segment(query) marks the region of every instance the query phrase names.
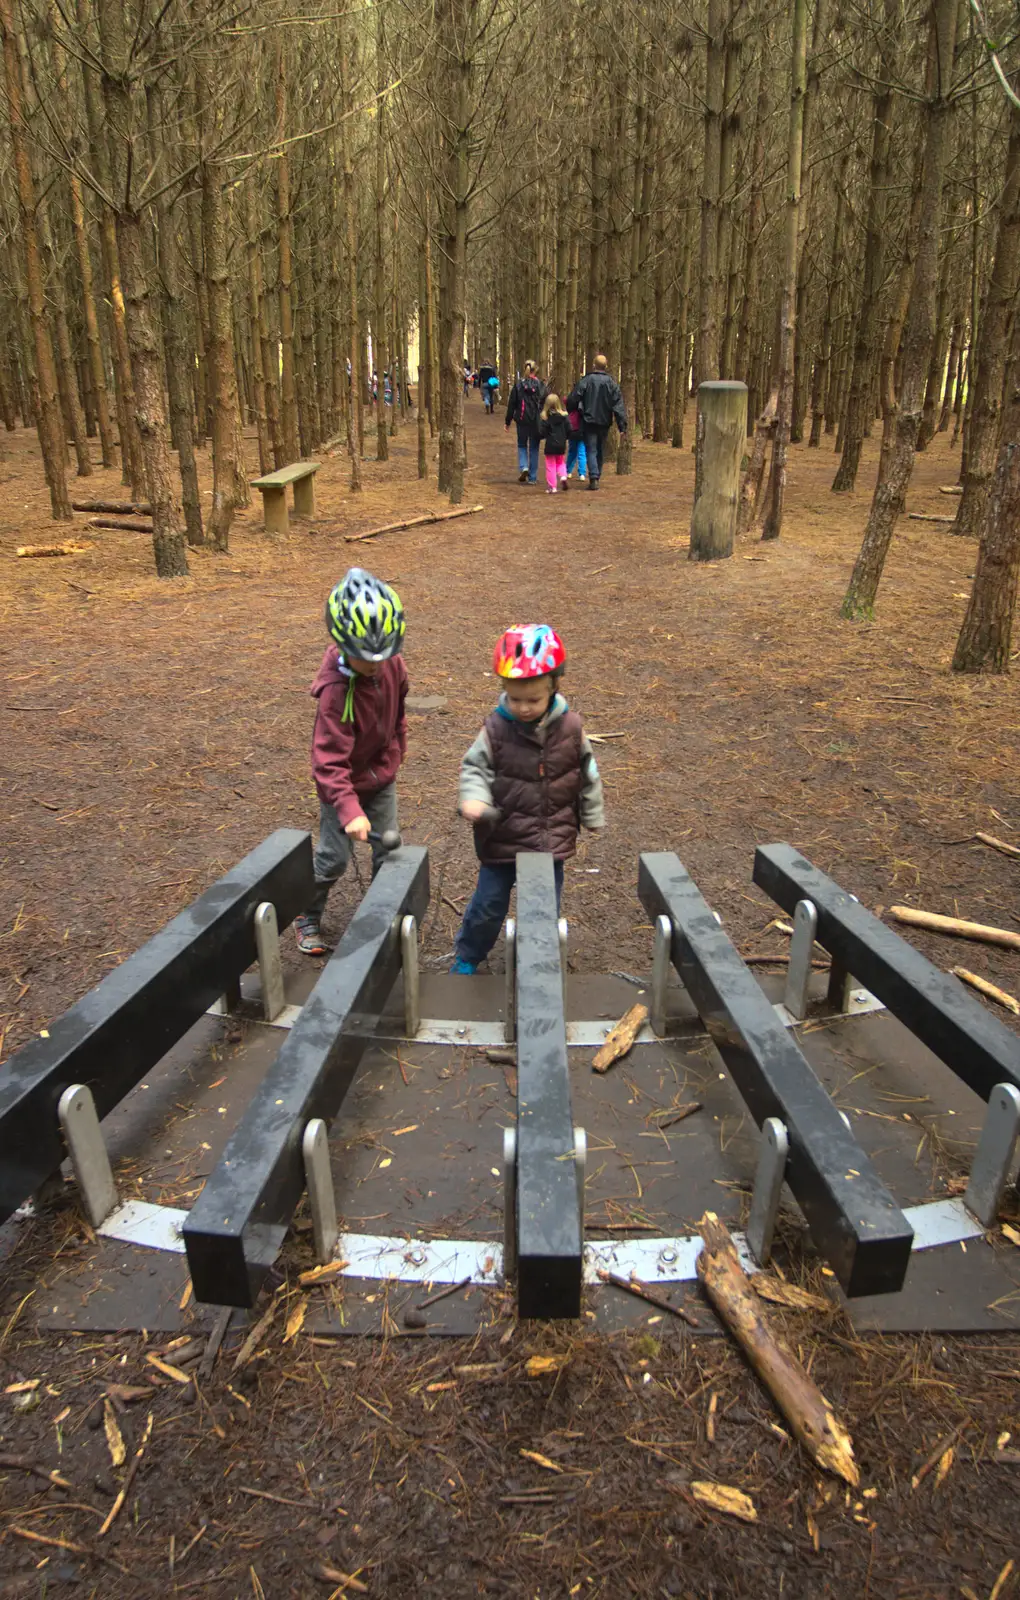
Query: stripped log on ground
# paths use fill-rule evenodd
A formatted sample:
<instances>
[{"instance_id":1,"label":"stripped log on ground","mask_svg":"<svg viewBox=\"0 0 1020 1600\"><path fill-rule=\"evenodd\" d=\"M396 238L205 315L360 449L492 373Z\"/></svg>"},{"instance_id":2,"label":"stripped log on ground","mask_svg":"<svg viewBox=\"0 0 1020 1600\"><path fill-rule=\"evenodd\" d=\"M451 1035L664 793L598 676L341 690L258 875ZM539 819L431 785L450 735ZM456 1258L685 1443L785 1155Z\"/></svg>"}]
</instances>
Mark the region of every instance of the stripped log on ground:
<instances>
[{"instance_id":1,"label":"stripped log on ground","mask_svg":"<svg viewBox=\"0 0 1020 1600\"><path fill-rule=\"evenodd\" d=\"M80 512L105 513L122 515L138 515L151 516L151 507L148 503L90 499L72 501L72 509Z\"/></svg>"},{"instance_id":2,"label":"stripped log on ground","mask_svg":"<svg viewBox=\"0 0 1020 1600\"><path fill-rule=\"evenodd\" d=\"M901 923L930 931L1020 950L1020 935L1012 931L902 906L892 906L889 914Z\"/></svg>"},{"instance_id":3,"label":"stripped log on ground","mask_svg":"<svg viewBox=\"0 0 1020 1600\"><path fill-rule=\"evenodd\" d=\"M94 548L92 543L69 540L43 545L27 545L17 547L16 554L18 558L53 557L70 556L84 553Z\"/></svg>"},{"instance_id":4,"label":"stripped log on ground","mask_svg":"<svg viewBox=\"0 0 1020 1600\"><path fill-rule=\"evenodd\" d=\"M602 1074L617 1060L626 1055L632 1047L638 1034L648 1019L648 1008L642 1004L638 1003L629 1009L611 1030L603 1044L596 1053L592 1062L593 1070Z\"/></svg>"},{"instance_id":5,"label":"stripped log on ground","mask_svg":"<svg viewBox=\"0 0 1020 1600\"><path fill-rule=\"evenodd\" d=\"M706 1212L699 1225L704 1247L697 1260L697 1272L707 1296L792 1428L793 1432L818 1465L856 1487L859 1479L851 1438L812 1379L768 1323L760 1301L751 1288L730 1235L714 1212Z\"/></svg>"},{"instance_id":6,"label":"stripped log on ground","mask_svg":"<svg viewBox=\"0 0 1020 1600\"><path fill-rule=\"evenodd\" d=\"M1020 1000L979 975L959 966L954 966L951 970L954 975L980 993L1016 1015L1020 1015Z\"/></svg>"},{"instance_id":7,"label":"stripped log on ground","mask_svg":"<svg viewBox=\"0 0 1020 1600\"><path fill-rule=\"evenodd\" d=\"M1020 848L995 837L979 831L974 836L976 840L1010 857L1020 858Z\"/></svg>"},{"instance_id":8,"label":"stripped log on ground","mask_svg":"<svg viewBox=\"0 0 1020 1600\"><path fill-rule=\"evenodd\" d=\"M402 531L415 527L439 523L474 514L483 510L481 504L443 513L428 514L386 525L353 535L345 535L345 542L360 542L389 532Z\"/></svg>"},{"instance_id":9,"label":"stripped log on ground","mask_svg":"<svg viewBox=\"0 0 1020 1600\"><path fill-rule=\"evenodd\" d=\"M131 520L116 520L100 518L91 518L86 525L91 528L152 534L152 524Z\"/></svg>"}]
</instances>

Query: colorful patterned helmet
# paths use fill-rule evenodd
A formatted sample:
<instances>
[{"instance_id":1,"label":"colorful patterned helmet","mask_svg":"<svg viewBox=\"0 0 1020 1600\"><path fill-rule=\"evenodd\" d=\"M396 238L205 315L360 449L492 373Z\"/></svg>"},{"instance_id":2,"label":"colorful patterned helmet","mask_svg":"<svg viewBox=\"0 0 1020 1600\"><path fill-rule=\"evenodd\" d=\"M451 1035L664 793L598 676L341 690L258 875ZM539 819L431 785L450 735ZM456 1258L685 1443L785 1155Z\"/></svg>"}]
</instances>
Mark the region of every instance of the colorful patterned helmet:
<instances>
[{"instance_id":1,"label":"colorful patterned helmet","mask_svg":"<svg viewBox=\"0 0 1020 1600\"><path fill-rule=\"evenodd\" d=\"M345 656L372 662L382 662L399 653L403 647L405 628L404 610L396 591L364 569L353 566L331 592L326 604L326 623L328 631Z\"/></svg>"},{"instance_id":2,"label":"colorful patterned helmet","mask_svg":"<svg viewBox=\"0 0 1020 1600\"><path fill-rule=\"evenodd\" d=\"M501 677L511 679L532 679L547 675L557 676L564 670L566 659L565 648L556 632L546 624L530 624L511 627L502 635L495 648L493 658L494 672Z\"/></svg>"}]
</instances>

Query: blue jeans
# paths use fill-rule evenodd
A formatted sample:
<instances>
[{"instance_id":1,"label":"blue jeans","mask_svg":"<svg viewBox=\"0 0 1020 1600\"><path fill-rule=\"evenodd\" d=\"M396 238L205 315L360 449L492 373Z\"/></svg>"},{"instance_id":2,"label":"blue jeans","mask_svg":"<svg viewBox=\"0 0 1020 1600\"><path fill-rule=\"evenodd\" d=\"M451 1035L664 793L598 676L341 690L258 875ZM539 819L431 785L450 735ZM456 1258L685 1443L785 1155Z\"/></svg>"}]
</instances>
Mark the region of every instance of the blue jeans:
<instances>
[{"instance_id":1,"label":"blue jeans","mask_svg":"<svg viewBox=\"0 0 1020 1600\"><path fill-rule=\"evenodd\" d=\"M457 960L476 966L487 957L497 940L508 911L516 874L515 862L480 865L476 889L465 911L455 946ZM558 859L554 864L557 905L558 909L562 891L564 866Z\"/></svg>"},{"instance_id":2,"label":"blue jeans","mask_svg":"<svg viewBox=\"0 0 1020 1600\"><path fill-rule=\"evenodd\" d=\"M585 478L587 471L587 460L585 444L583 438L569 440L568 444L566 470L568 479L573 472L575 463L577 464L579 478Z\"/></svg>"},{"instance_id":3,"label":"blue jeans","mask_svg":"<svg viewBox=\"0 0 1020 1600\"><path fill-rule=\"evenodd\" d=\"M604 441L608 431L608 427L595 427L585 423L584 432L584 441L587 459L588 474L589 480L597 480L601 475L602 470Z\"/></svg>"},{"instance_id":4,"label":"blue jeans","mask_svg":"<svg viewBox=\"0 0 1020 1600\"><path fill-rule=\"evenodd\" d=\"M535 483L537 479L539 452L539 441L537 436L532 435L518 424L517 432L519 472L528 472L530 482Z\"/></svg>"}]
</instances>

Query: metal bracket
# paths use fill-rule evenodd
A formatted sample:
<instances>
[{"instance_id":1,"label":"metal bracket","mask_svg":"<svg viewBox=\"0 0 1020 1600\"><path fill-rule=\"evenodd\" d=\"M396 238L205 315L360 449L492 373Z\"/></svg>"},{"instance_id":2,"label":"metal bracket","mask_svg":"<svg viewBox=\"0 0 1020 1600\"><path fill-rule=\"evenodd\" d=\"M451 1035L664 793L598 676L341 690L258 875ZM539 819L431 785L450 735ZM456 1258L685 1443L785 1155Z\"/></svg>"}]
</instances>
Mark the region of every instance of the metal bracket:
<instances>
[{"instance_id":1,"label":"metal bracket","mask_svg":"<svg viewBox=\"0 0 1020 1600\"><path fill-rule=\"evenodd\" d=\"M515 1125L503 1129L504 1228L503 1273L506 1281L515 1276L517 1261L516 1195L517 1183L517 1133Z\"/></svg>"},{"instance_id":2,"label":"metal bracket","mask_svg":"<svg viewBox=\"0 0 1020 1600\"><path fill-rule=\"evenodd\" d=\"M504 1036L507 1043L513 1043L516 1039L516 920L508 917L505 926L505 981L506 985L504 1027Z\"/></svg>"},{"instance_id":3,"label":"metal bracket","mask_svg":"<svg viewBox=\"0 0 1020 1600\"><path fill-rule=\"evenodd\" d=\"M277 917L275 907L271 902L262 902L256 909L254 919L254 933L261 983L261 994L264 1019L269 1023L273 1022L285 1006L285 996Z\"/></svg>"},{"instance_id":4,"label":"metal bracket","mask_svg":"<svg viewBox=\"0 0 1020 1600\"><path fill-rule=\"evenodd\" d=\"M413 1040L419 1031L421 1020L417 925L417 919L412 915L404 915L400 925L400 941L404 992L405 1032L408 1039Z\"/></svg>"},{"instance_id":5,"label":"metal bracket","mask_svg":"<svg viewBox=\"0 0 1020 1600\"><path fill-rule=\"evenodd\" d=\"M650 1023L653 1033L659 1038L665 1037L667 1022L666 1014L668 981L671 968L671 959L673 926L670 918L664 913L655 918L652 976L650 990Z\"/></svg>"},{"instance_id":6,"label":"metal bracket","mask_svg":"<svg viewBox=\"0 0 1020 1600\"><path fill-rule=\"evenodd\" d=\"M778 1117L768 1117L763 1124L760 1151L746 1236L751 1252L763 1268L770 1258L776 1220L789 1150L788 1132L784 1123Z\"/></svg>"},{"instance_id":7,"label":"metal bracket","mask_svg":"<svg viewBox=\"0 0 1020 1600\"><path fill-rule=\"evenodd\" d=\"M61 1095L58 1105L58 1117L87 1216L92 1226L97 1229L118 1205L118 1195L91 1091L86 1085L70 1085Z\"/></svg>"},{"instance_id":8,"label":"metal bracket","mask_svg":"<svg viewBox=\"0 0 1020 1600\"><path fill-rule=\"evenodd\" d=\"M331 1171L326 1123L322 1118L313 1118L307 1123L302 1140L302 1150L309 1203L312 1219L316 1259L322 1265L333 1259L338 1236L335 1197Z\"/></svg>"},{"instance_id":9,"label":"metal bracket","mask_svg":"<svg viewBox=\"0 0 1020 1600\"><path fill-rule=\"evenodd\" d=\"M831 960L826 999L829 1010L842 1015L851 1011L851 998L854 986L853 976L834 955Z\"/></svg>"},{"instance_id":10,"label":"metal bracket","mask_svg":"<svg viewBox=\"0 0 1020 1600\"><path fill-rule=\"evenodd\" d=\"M801 899L796 905L793 916L793 933L790 944L787 976L784 994L784 1005L791 1016L798 1020L803 1020L807 1014L808 990L812 970L811 961L818 923L817 909L809 899Z\"/></svg>"},{"instance_id":11,"label":"metal bracket","mask_svg":"<svg viewBox=\"0 0 1020 1600\"><path fill-rule=\"evenodd\" d=\"M208 1007L208 1013L212 1015L229 1016L241 1005L242 993L240 977L232 982L221 996Z\"/></svg>"},{"instance_id":12,"label":"metal bracket","mask_svg":"<svg viewBox=\"0 0 1020 1600\"><path fill-rule=\"evenodd\" d=\"M581 1223L582 1243L583 1245L584 1229L585 1188L586 1177L587 1147L586 1131L582 1127L574 1126L574 1149L575 1171L577 1181L578 1203Z\"/></svg>"},{"instance_id":13,"label":"metal bracket","mask_svg":"<svg viewBox=\"0 0 1020 1600\"><path fill-rule=\"evenodd\" d=\"M965 1207L987 1228L995 1224L1001 1197L1009 1176L1020 1125L1020 1093L1013 1085L1000 1083L994 1087L989 1098L983 1127L964 1200Z\"/></svg>"},{"instance_id":14,"label":"metal bracket","mask_svg":"<svg viewBox=\"0 0 1020 1600\"><path fill-rule=\"evenodd\" d=\"M567 965L567 950L569 930L567 920L562 917L558 919L557 925L564 1005L564 1015L566 1011Z\"/></svg>"}]
</instances>

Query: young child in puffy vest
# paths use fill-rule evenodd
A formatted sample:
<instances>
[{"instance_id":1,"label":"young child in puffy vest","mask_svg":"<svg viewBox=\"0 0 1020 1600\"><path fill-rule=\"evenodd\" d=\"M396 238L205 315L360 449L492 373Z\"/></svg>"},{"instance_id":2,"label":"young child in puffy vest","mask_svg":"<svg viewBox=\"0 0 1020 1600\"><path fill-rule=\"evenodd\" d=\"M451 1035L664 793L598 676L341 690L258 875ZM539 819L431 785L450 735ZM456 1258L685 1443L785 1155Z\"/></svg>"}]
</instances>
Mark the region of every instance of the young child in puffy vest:
<instances>
[{"instance_id":1,"label":"young child in puffy vest","mask_svg":"<svg viewBox=\"0 0 1020 1600\"><path fill-rule=\"evenodd\" d=\"M481 863L476 890L466 909L456 942L452 973L473 974L494 946L506 917L515 880L517 851L549 852L554 856L557 901L562 890L564 861L574 854L580 826L596 831L605 825L602 781L579 715L571 710L557 687L567 656L556 631L543 623L509 628L497 643L493 658L495 673L507 682L504 693L462 761L458 799L460 814L474 824L475 849Z\"/></svg>"}]
</instances>

